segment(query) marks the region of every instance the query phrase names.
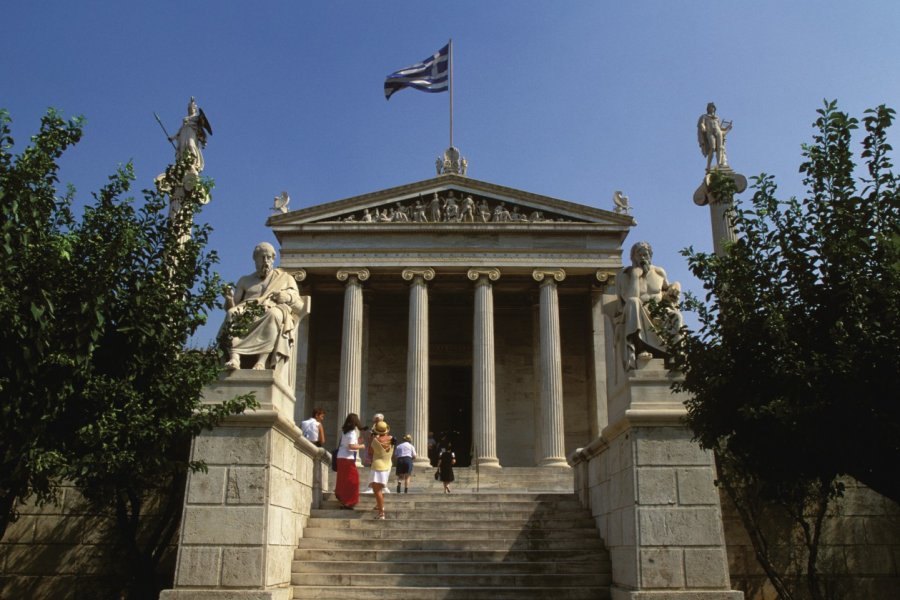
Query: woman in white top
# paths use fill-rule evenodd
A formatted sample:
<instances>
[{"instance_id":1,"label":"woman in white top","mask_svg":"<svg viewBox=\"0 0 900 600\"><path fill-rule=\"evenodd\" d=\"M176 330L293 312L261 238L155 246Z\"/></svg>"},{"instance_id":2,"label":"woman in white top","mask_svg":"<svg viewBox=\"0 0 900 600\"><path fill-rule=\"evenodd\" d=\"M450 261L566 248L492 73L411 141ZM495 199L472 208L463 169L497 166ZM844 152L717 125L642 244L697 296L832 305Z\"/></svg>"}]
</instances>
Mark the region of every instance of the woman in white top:
<instances>
[{"instance_id":1,"label":"woman in white top","mask_svg":"<svg viewBox=\"0 0 900 600\"><path fill-rule=\"evenodd\" d=\"M396 473L398 478L397 487L397 493L401 493L401 483L403 483L404 493L408 493L408 485L413 469L413 461L417 456L415 448L411 443L412 437L407 433L403 438L404 441L396 446L394 454L396 461Z\"/></svg>"},{"instance_id":2,"label":"woman in white top","mask_svg":"<svg viewBox=\"0 0 900 600\"><path fill-rule=\"evenodd\" d=\"M354 413L349 413L342 427L342 435L337 453L337 463L338 467L335 488L335 495L341 504L341 508L352 510L359 501L359 476L356 464L357 450L364 448L364 445L359 443L359 431L360 423L358 415Z\"/></svg>"}]
</instances>

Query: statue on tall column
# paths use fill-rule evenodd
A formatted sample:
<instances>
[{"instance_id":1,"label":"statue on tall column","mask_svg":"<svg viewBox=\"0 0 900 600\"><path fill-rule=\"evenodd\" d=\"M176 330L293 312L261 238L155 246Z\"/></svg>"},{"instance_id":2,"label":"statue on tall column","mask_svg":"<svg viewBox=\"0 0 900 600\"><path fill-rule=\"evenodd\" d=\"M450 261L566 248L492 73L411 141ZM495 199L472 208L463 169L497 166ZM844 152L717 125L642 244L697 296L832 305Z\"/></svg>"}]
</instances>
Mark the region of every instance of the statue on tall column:
<instances>
[{"instance_id":1,"label":"statue on tall column","mask_svg":"<svg viewBox=\"0 0 900 600\"><path fill-rule=\"evenodd\" d=\"M716 105L710 101L707 106L706 114L700 116L697 126L698 134L698 140L702 154L707 158L707 171L710 171L713 155L715 155L717 167L727 167L726 144L726 135L732 128L732 121L721 121L716 114Z\"/></svg>"},{"instance_id":2,"label":"statue on tall column","mask_svg":"<svg viewBox=\"0 0 900 600\"><path fill-rule=\"evenodd\" d=\"M181 212L185 197L199 188L200 194L200 203L205 204L210 200L205 189L201 184L200 173L205 166L201 149L206 146L207 135L212 135L212 129L202 109L198 108L195 99L191 97L188 107L188 114L183 120L181 126L176 134L170 136L158 115L154 115L175 150L175 164L169 167L166 172L157 176L155 180L158 193L169 196L169 219L173 222ZM183 169L176 164L184 156L188 156L188 166ZM189 231L180 237L182 242L190 238Z\"/></svg>"},{"instance_id":3,"label":"statue on tall column","mask_svg":"<svg viewBox=\"0 0 900 600\"><path fill-rule=\"evenodd\" d=\"M276 367L279 362L289 360L295 341L295 329L305 310L305 304L294 277L282 269L273 267L276 253L272 244L263 241L254 248L253 257L256 268L255 272L240 278L234 289L226 289L224 297L227 312L222 335L230 353L230 357L225 366L230 370L241 369L241 356L254 356L252 369L259 370Z\"/></svg>"},{"instance_id":4,"label":"statue on tall column","mask_svg":"<svg viewBox=\"0 0 900 600\"><path fill-rule=\"evenodd\" d=\"M726 135L732 128L732 122L720 120L716 113L716 106L711 101L707 106L707 112L699 118L697 125L698 140L702 154L707 160L705 176L693 196L694 203L700 206L710 205L714 250L717 256L724 255L727 245L737 239L732 217L733 205L733 195L744 191L747 187L747 180L745 176L736 172L728 165L726 153ZM716 169L711 169L713 154L716 158ZM719 183L730 179L730 184L724 185Z\"/></svg>"},{"instance_id":5,"label":"statue on tall column","mask_svg":"<svg viewBox=\"0 0 900 600\"><path fill-rule=\"evenodd\" d=\"M616 279L616 291L619 307L615 317L617 350L620 354L626 371L636 369L637 359L666 358L671 355L658 331L663 327L677 336L683 324L683 318L677 304L681 289L679 282L670 283L663 268L652 264L652 248L648 242L638 242L632 246L630 253L631 266L625 267ZM651 315L652 302L661 309L662 317Z\"/></svg>"}]
</instances>

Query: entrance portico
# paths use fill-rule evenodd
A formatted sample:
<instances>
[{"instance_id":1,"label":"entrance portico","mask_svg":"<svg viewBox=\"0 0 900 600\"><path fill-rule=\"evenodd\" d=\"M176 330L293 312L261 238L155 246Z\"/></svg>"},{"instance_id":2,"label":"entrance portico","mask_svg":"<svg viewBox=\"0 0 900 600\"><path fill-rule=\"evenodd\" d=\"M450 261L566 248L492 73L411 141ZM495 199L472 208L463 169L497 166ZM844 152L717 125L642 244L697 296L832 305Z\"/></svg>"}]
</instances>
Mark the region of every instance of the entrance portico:
<instances>
[{"instance_id":1,"label":"entrance portico","mask_svg":"<svg viewBox=\"0 0 900 600\"><path fill-rule=\"evenodd\" d=\"M300 415L319 405L326 410L328 431L337 431L347 412L359 412L364 422L376 412L384 413L395 435L410 434L424 464L428 433L446 434L463 460L470 454L480 467L525 466L566 466L565 456L605 426L606 386L596 384L605 377L594 372L597 348L604 349L608 326L595 306L603 284L621 265L621 244L634 221L628 216L473 180L456 174L445 174L433 179L279 215L268 221L281 244L281 268L306 273L301 286L315 307L298 355L306 358L298 367L298 398L305 398ZM464 220L453 205L474 205L477 220ZM447 376L468 378L467 385L448 386ZM455 414L466 423L446 423ZM420 211L427 201L436 211ZM434 392L434 372L442 389Z\"/></svg>"}]
</instances>

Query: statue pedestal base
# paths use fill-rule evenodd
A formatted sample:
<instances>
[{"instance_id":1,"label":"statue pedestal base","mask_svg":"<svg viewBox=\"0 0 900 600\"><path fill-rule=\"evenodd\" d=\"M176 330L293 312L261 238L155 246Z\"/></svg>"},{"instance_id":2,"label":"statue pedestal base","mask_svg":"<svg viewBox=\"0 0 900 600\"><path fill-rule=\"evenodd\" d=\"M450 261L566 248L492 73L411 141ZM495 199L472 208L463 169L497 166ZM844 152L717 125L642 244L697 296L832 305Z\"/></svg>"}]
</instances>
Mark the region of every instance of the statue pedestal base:
<instances>
[{"instance_id":1,"label":"statue pedestal base","mask_svg":"<svg viewBox=\"0 0 900 600\"><path fill-rule=\"evenodd\" d=\"M328 454L305 439L293 420L294 395L277 381L272 371L239 370L227 374L204 391L204 401L211 402L253 391L261 404L260 409L229 417L211 431L203 431L192 442L191 459L205 461L208 471L188 474L173 590L162 591L163 600L288 600L292 597L291 564L293 553L312 508L318 506L327 482Z\"/></svg>"},{"instance_id":2,"label":"statue pedestal base","mask_svg":"<svg viewBox=\"0 0 900 600\"><path fill-rule=\"evenodd\" d=\"M624 404L599 437L587 447L578 450L570 457L575 469L575 488L582 502L590 507L612 558L612 599L617 600L740 600L744 593L731 591L719 496L714 483L715 469L712 456L692 441L692 432L682 423L685 413L684 396L672 394L669 388L672 380L661 359L653 359L641 368L628 373L619 398Z\"/></svg>"}]
</instances>

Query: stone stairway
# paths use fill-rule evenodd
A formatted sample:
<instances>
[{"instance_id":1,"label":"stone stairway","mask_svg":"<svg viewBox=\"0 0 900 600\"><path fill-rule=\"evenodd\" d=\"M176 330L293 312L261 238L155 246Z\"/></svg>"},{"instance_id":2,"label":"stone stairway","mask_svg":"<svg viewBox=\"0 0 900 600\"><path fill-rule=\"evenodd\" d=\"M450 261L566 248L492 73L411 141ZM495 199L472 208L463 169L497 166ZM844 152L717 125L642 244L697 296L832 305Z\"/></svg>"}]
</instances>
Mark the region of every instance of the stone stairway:
<instances>
[{"instance_id":1,"label":"stone stairway","mask_svg":"<svg viewBox=\"0 0 900 600\"><path fill-rule=\"evenodd\" d=\"M356 511L341 510L332 495L327 493L321 509L314 509L294 557L292 579L295 599L342 599L374 593L398 600L509 599L550 598L566 600L610 598L610 559L588 510L581 507L573 493L513 493L505 492L469 493L455 489L453 493L415 492L386 496L387 520L374 520L374 496L363 494Z\"/></svg>"}]
</instances>

